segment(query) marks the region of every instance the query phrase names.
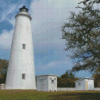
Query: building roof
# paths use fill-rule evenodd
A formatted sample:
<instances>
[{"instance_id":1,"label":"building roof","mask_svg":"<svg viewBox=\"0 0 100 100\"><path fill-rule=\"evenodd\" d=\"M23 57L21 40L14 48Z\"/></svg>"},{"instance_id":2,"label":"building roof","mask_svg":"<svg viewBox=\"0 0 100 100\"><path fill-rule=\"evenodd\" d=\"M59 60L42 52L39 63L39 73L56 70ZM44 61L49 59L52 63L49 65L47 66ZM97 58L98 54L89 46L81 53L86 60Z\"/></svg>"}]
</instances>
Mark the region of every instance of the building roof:
<instances>
[{"instance_id":1,"label":"building roof","mask_svg":"<svg viewBox=\"0 0 100 100\"><path fill-rule=\"evenodd\" d=\"M83 78L82 78L74 82L77 82L85 79L89 79L94 80L94 78L87 77Z\"/></svg>"},{"instance_id":2,"label":"building roof","mask_svg":"<svg viewBox=\"0 0 100 100\"><path fill-rule=\"evenodd\" d=\"M35 77L46 76L56 76L57 78L58 75L46 74L48 75L39 75Z\"/></svg>"}]
</instances>

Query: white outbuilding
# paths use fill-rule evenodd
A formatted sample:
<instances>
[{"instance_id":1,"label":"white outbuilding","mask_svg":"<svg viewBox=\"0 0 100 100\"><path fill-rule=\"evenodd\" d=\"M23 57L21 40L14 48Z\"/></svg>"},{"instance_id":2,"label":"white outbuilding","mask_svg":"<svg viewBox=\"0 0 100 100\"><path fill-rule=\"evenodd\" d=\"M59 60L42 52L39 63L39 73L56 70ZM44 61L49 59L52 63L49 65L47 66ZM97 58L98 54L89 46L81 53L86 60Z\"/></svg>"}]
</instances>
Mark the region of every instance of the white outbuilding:
<instances>
[{"instance_id":1,"label":"white outbuilding","mask_svg":"<svg viewBox=\"0 0 100 100\"><path fill-rule=\"evenodd\" d=\"M37 86L37 90L40 91L57 91L57 75L52 75L48 74L50 75L44 75L36 76Z\"/></svg>"},{"instance_id":2,"label":"white outbuilding","mask_svg":"<svg viewBox=\"0 0 100 100\"><path fill-rule=\"evenodd\" d=\"M76 81L75 82L75 90L94 90L94 78L90 78L86 77L88 78L83 78Z\"/></svg>"}]
</instances>

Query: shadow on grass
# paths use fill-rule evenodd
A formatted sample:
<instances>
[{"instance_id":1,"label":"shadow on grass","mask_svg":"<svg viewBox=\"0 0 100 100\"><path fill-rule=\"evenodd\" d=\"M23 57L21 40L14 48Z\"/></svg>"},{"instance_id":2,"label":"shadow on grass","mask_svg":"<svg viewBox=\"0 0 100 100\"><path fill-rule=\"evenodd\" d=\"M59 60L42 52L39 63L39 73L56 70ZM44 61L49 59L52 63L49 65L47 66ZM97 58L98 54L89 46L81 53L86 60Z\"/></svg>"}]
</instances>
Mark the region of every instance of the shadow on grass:
<instances>
[{"instance_id":1,"label":"shadow on grass","mask_svg":"<svg viewBox=\"0 0 100 100\"><path fill-rule=\"evenodd\" d=\"M64 94L52 95L47 96L50 98L50 96L52 100L100 100L100 93L62 93ZM48 98L48 100L49 100L49 99Z\"/></svg>"}]
</instances>

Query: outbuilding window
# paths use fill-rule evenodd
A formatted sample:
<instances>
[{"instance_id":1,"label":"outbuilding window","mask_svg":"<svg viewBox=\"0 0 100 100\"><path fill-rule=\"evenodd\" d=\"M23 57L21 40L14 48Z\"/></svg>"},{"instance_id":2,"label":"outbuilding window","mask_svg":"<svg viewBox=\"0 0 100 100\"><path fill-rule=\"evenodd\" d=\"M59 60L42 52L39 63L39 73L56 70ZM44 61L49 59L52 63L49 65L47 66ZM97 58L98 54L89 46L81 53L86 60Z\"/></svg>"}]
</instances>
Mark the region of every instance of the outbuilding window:
<instances>
[{"instance_id":1,"label":"outbuilding window","mask_svg":"<svg viewBox=\"0 0 100 100\"><path fill-rule=\"evenodd\" d=\"M25 74L22 74L22 79L25 79Z\"/></svg>"},{"instance_id":2,"label":"outbuilding window","mask_svg":"<svg viewBox=\"0 0 100 100\"><path fill-rule=\"evenodd\" d=\"M51 80L52 85L54 82L54 80Z\"/></svg>"},{"instance_id":3,"label":"outbuilding window","mask_svg":"<svg viewBox=\"0 0 100 100\"><path fill-rule=\"evenodd\" d=\"M26 44L22 44L22 48L25 49L26 48Z\"/></svg>"},{"instance_id":4,"label":"outbuilding window","mask_svg":"<svg viewBox=\"0 0 100 100\"><path fill-rule=\"evenodd\" d=\"M77 84L80 85L80 83Z\"/></svg>"}]
</instances>

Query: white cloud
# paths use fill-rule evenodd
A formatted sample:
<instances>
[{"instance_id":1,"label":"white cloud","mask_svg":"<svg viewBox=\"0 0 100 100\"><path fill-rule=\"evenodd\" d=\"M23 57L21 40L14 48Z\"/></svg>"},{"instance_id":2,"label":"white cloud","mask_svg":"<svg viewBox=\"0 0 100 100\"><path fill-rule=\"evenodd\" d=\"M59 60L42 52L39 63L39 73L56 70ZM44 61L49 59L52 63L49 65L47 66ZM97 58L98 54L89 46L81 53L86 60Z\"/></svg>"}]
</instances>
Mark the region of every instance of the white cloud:
<instances>
[{"instance_id":1,"label":"white cloud","mask_svg":"<svg viewBox=\"0 0 100 100\"><path fill-rule=\"evenodd\" d=\"M48 48L49 45L53 45L55 46L54 48L50 48L50 49L54 49L56 50L55 51L59 49L64 49L65 42L66 41L61 39L62 36L61 27L62 26L64 22L68 21L67 18L68 18L70 14L69 11L74 11L78 12L78 9L75 9L75 8L81 0L35 0L31 3L29 11L31 12L32 20L31 25L32 23L32 29L34 45L34 49L37 46L41 47L44 52L45 50L42 46L46 48ZM6 8L4 6L5 4L2 5L1 6L1 8L5 8L2 12L0 12L1 13L0 18L0 22L5 20L10 22L13 26L14 27L15 22L15 18L14 20L17 11L18 11L21 6L23 6L23 2L20 1L27 1L25 0L19 0L18 3L14 4L7 4L5 5L9 5ZM64 67L66 67L66 69L70 69L71 68L73 64L71 60L71 59L68 58L68 56L64 59L66 60L62 60L50 62L46 65L41 64L43 65L41 67L37 68L37 70L46 69L51 69L56 67L57 69L59 66L61 70L62 65L65 64ZM0 35L0 48L5 49L9 49L11 48L12 38L14 30L12 28L11 31L3 30L1 34ZM63 57L62 54L58 54L56 52L54 56L61 55L61 57ZM38 63L43 63L40 61L38 61ZM55 49L55 47L60 47L58 48ZM1 1L2 0L0 0L0 5L1 3ZM70 55L70 51L68 54ZM27 5L27 4L28 3L24 4Z\"/></svg>"},{"instance_id":2,"label":"white cloud","mask_svg":"<svg viewBox=\"0 0 100 100\"><path fill-rule=\"evenodd\" d=\"M14 29L15 23L15 19L10 19L8 20L13 27Z\"/></svg>"},{"instance_id":3,"label":"white cloud","mask_svg":"<svg viewBox=\"0 0 100 100\"><path fill-rule=\"evenodd\" d=\"M30 10L32 14L31 15L33 20L32 21L32 29L34 40L33 39L35 46L43 45L47 45L46 46L51 44L54 45L59 45L60 47L65 45L65 41L61 39L62 37L61 27L66 20L69 16L69 11L74 11L76 6L77 6L77 3L81 1L79 0L72 0L74 1L68 0L40 0L36 1L32 1L31 5L30 6ZM9 5L8 9L4 10L2 14L0 14L5 16L2 16L1 20L4 20L7 14L11 13L18 11L19 7L19 6L23 5L20 3L19 5L19 0L17 4L13 4ZM14 17L10 19L9 18L5 19L8 20L14 27L15 21ZM3 32L1 36L0 34L0 40L2 37L6 37L3 35L6 35L10 37L10 34L6 34L10 32L7 31L6 33ZM11 47L11 43L10 43L12 39L10 40L9 41L9 47L4 41L5 46L1 46L6 48ZM7 41L7 40L3 38L2 40ZM3 41L1 44L0 42L0 45L3 45ZM15 16L15 13L14 14L13 16Z\"/></svg>"},{"instance_id":4,"label":"white cloud","mask_svg":"<svg viewBox=\"0 0 100 100\"><path fill-rule=\"evenodd\" d=\"M38 33L42 33L42 31L47 31L45 30L51 29L56 27L60 27L64 21L68 18L70 13L68 12L71 11L75 11L75 7L79 4L76 4L82 0L72 0L74 1L70 0L42 0L38 1L32 2L30 7L31 11L34 11L30 13L33 13L31 14L33 19L32 22L33 32L38 29ZM37 34L37 31L36 32Z\"/></svg>"},{"instance_id":5,"label":"white cloud","mask_svg":"<svg viewBox=\"0 0 100 100\"><path fill-rule=\"evenodd\" d=\"M0 0L0 5L1 3L0 8L4 10L0 10L0 22L7 20L9 21L9 19L12 20L10 19L15 18L15 13L16 15L19 11L19 8L23 6L23 5L27 5L25 6L29 7L29 2L28 4L27 0L19 0L15 3L11 3L11 0L6 2L4 0Z\"/></svg>"},{"instance_id":6,"label":"white cloud","mask_svg":"<svg viewBox=\"0 0 100 100\"><path fill-rule=\"evenodd\" d=\"M8 15L11 16L9 14L13 15L11 14L14 12L17 5L18 4L10 4L10 5L5 8L7 9L5 9L1 12L0 13L1 13L0 18L1 18L0 21L1 22L8 19Z\"/></svg>"},{"instance_id":7,"label":"white cloud","mask_svg":"<svg viewBox=\"0 0 100 100\"><path fill-rule=\"evenodd\" d=\"M23 6L25 2L25 5L29 5L28 4L26 0L20 0L22 1L18 0L17 3L13 4L9 1L7 2L3 1L5 0L0 0L0 4L1 4L0 8L4 10L1 10L0 13L0 22L4 21L8 21L11 25L12 23L13 28L14 28L15 24L15 14L16 16L18 9L19 11L19 8ZM0 48L3 49L11 49L12 37L14 30L14 29L12 29L9 31L6 29L1 31L3 32L1 33L0 34Z\"/></svg>"},{"instance_id":8,"label":"white cloud","mask_svg":"<svg viewBox=\"0 0 100 100\"><path fill-rule=\"evenodd\" d=\"M34 44L36 44L36 46L47 45L51 45L49 44L55 45L59 45L60 47L65 45L65 41L61 39L62 37L62 35L61 28L64 23L65 22L69 20L65 20L69 17L70 14L69 11L77 11L77 9L75 9L75 8L81 0L72 0L74 1L70 0L40 0L38 1L32 2L30 6L30 10L33 12L31 12L32 20L32 29L34 40Z\"/></svg>"},{"instance_id":9,"label":"white cloud","mask_svg":"<svg viewBox=\"0 0 100 100\"><path fill-rule=\"evenodd\" d=\"M66 69L71 69L72 65L73 66L72 62L70 58L68 58L62 61L57 61L51 62L46 65L40 66L42 67L37 68L38 72L40 70L49 69L57 67L58 69L58 66L63 64L67 64L68 65L64 67L66 67Z\"/></svg>"},{"instance_id":10,"label":"white cloud","mask_svg":"<svg viewBox=\"0 0 100 100\"><path fill-rule=\"evenodd\" d=\"M13 32L14 30L9 31L5 30L4 29L0 35L0 48L6 49L10 49L11 47L12 40L13 34Z\"/></svg>"}]
</instances>

